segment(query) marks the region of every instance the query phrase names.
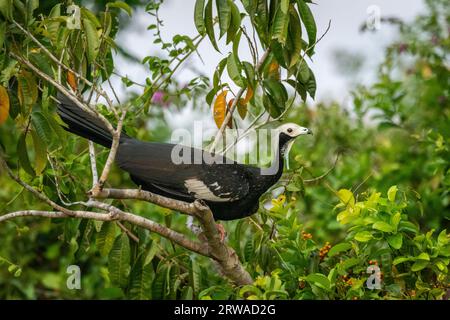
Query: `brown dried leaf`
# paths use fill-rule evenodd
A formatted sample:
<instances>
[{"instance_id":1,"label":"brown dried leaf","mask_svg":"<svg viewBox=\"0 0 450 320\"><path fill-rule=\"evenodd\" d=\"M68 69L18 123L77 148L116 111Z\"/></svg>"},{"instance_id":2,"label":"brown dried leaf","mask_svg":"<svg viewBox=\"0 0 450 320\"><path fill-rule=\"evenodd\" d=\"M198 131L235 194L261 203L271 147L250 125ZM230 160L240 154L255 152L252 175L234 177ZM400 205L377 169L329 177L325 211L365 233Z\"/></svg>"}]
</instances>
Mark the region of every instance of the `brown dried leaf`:
<instances>
[{"instance_id":1,"label":"brown dried leaf","mask_svg":"<svg viewBox=\"0 0 450 320\"><path fill-rule=\"evenodd\" d=\"M4 123L7 119L9 114L10 104L9 97L6 89L2 86L0 86L0 125Z\"/></svg>"},{"instance_id":2,"label":"brown dried leaf","mask_svg":"<svg viewBox=\"0 0 450 320\"><path fill-rule=\"evenodd\" d=\"M67 74L67 83L69 84L73 91L76 91L77 89L77 81L76 77L73 72L69 71Z\"/></svg>"}]
</instances>

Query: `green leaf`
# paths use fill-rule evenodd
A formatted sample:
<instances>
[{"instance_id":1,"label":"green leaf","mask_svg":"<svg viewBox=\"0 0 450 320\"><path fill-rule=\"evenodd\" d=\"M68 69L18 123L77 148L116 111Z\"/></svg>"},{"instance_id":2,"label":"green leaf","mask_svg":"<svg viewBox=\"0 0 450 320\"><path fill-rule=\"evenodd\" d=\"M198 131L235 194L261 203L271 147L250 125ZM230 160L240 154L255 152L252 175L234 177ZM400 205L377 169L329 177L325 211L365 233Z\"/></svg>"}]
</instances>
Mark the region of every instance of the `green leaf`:
<instances>
[{"instance_id":1,"label":"green leaf","mask_svg":"<svg viewBox=\"0 0 450 320\"><path fill-rule=\"evenodd\" d=\"M47 26L47 30L49 34L50 38L52 42L56 42L60 26L60 22L56 18L59 18L61 15L61 5L62 4L58 3L51 10L49 16L49 18L53 18L55 19L48 19L52 22L48 22L46 26Z\"/></svg>"},{"instance_id":2,"label":"green leaf","mask_svg":"<svg viewBox=\"0 0 450 320\"><path fill-rule=\"evenodd\" d=\"M205 0L196 0L194 11L194 20L196 28L199 33L199 34L203 35L206 33L206 29L204 19L204 8Z\"/></svg>"},{"instance_id":3,"label":"green leaf","mask_svg":"<svg viewBox=\"0 0 450 320\"><path fill-rule=\"evenodd\" d=\"M52 130L46 118L41 112L37 111L36 111L31 114L31 118L33 126L41 140L47 145L51 144L52 138Z\"/></svg>"},{"instance_id":4,"label":"green leaf","mask_svg":"<svg viewBox=\"0 0 450 320\"><path fill-rule=\"evenodd\" d=\"M345 271L354 266L360 263L360 260L357 258L350 258L340 263L341 269Z\"/></svg>"},{"instance_id":5,"label":"green leaf","mask_svg":"<svg viewBox=\"0 0 450 320\"><path fill-rule=\"evenodd\" d=\"M38 88L35 77L31 73L26 71L22 71L18 77L18 96L20 103L23 108L22 113L28 114L32 107L36 103L38 96Z\"/></svg>"},{"instance_id":6,"label":"green leaf","mask_svg":"<svg viewBox=\"0 0 450 320\"><path fill-rule=\"evenodd\" d=\"M241 23L241 16L240 12L238 8L234 3L233 1L229 0L228 1L229 5L231 9L231 19L229 28L227 32L227 38L226 42L227 44L231 42L234 38L236 34L239 30Z\"/></svg>"},{"instance_id":7,"label":"green leaf","mask_svg":"<svg viewBox=\"0 0 450 320\"><path fill-rule=\"evenodd\" d=\"M331 248L329 252L328 251L328 256L331 257L336 255L340 253L348 250L352 248L352 245L349 243L344 243L346 242L337 244Z\"/></svg>"},{"instance_id":8,"label":"green leaf","mask_svg":"<svg viewBox=\"0 0 450 320\"><path fill-rule=\"evenodd\" d=\"M430 261L430 257L427 253L423 252L417 256L416 259L419 260L423 260Z\"/></svg>"},{"instance_id":9,"label":"green leaf","mask_svg":"<svg viewBox=\"0 0 450 320\"><path fill-rule=\"evenodd\" d=\"M300 96L303 101L306 101L307 95L306 89L305 89L304 85L297 81L290 79L286 80L286 82L292 86L297 92Z\"/></svg>"},{"instance_id":10,"label":"green leaf","mask_svg":"<svg viewBox=\"0 0 450 320\"><path fill-rule=\"evenodd\" d=\"M437 240L438 244L438 245L443 246L449 243L449 237L447 236L447 232L445 228L444 230L442 230L438 236Z\"/></svg>"},{"instance_id":11,"label":"green leaf","mask_svg":"<svg viewBox=\"0 0 450 320\"><path fill-rule=\"evenodd\" d=\"M309 53L313 53L316 40L317 32L317 27L312 13L310 9L304 0L297 0L298 8L302 20L307 32L308 36L308 41Z\"/></svg>"},{"instance_id":12,"label":"green leaf","mask_svg":"<svg viewBox=\"0 0 450 320\"><path fill-rule=\"evenodd\" d=\"M419 231L418 227L416 225L409 221L400 221L398 226L398 230L401 231L407 231L411 232L415 234L417 234Z\"/></svg>"},{"instance_id":13,"label":"green leaf","mask_svg":"<svg viewBox=\"0 0 450 320\"><path fill-rule=\"evenodd\" d=\"M130 256L130 246L128 236L124 233L115 240L113 247L109 255L109 262L108 267L110 279L113 284L124 288L127 284L127 277L129 272Z\"/></svg>"},{"instance_id":14,"label":"green leaf","mask_svg":"<svg viewBox=\"0 0 450 320\"><path fill-rule=\"evenodd\" d=\"M288 62L288 67L290 68L296 65L301 57L302 43L302 32L300 20L296 10L291 9L290 11L289 9L290 15L289 29L287 41L290 59Z\"/></svg>"},{"instance_id":15,"label":"green leaf","mask_svg":"<svg viewBox=\"0 0 450 320\"><path fill-rule=\"evenodd\" d=\"M154 272L152 264L148 264L144 266L142 259L139 259L134 266L132 270L130 275L130 279L129 298L133 300L151 300L151 287L154 276Z\"/></svg>"},{"instance_id":16,"label":"green leaf","mask_svg":"<svg viewBox=\"0 0 450 320\"><path fill-rule=\"evenodd\" d=\"M218 48L214 33L214 28L212 10L212 0L208 0L205 11L205 15L204 20L205 20L206 32L214 48L219 52L220 52L219 48Z\"/></svg>"},{"instance_id":17,"label":"green leaf","mask_svg":"<svg viewBox=\"0 0 450 320\"><path fill-rule=\"evenodd\" d=\"M39 6L39 0L28 0L26 3L27 10L26 8L27 15L27 19L29 25L33 18L33 13Z\"/></svg>"},{"instance_id":18,"label":"green leaf","mask_svg":"<svg viewBox=\"0 0 450 320\"><path fill-rule=\"evenodd\" d=\"M88 62L92 64L95 60L99 52L100 42L96 27L95 26L90 19L83 19L84 32L85 32L87 44L87 52Z\"/></svg>"},{"instance_id":19,"label":"green leaf","mask_svg":"<svg viewBox=\"0 0 450 320\"><path fill-rule=\"evenodd\" d=\"M256 84L255 83L255 71L252 64L246 61L245 60L242 64L247 80L247 83L250 87L255 88Z\"/></svg>"},{"instance_id":20,"label":"green leaf","mask_svg":"<svg viewBox=\"0 0 450 320\"><path fill-rule=\"evenodd\" d=\"M198 263L195 258L191 258L191 272L190 270L191 278L191 286L193 289L195 295L199 295L201 288L201 272L200 267Z\"/></svg>"},{"instance_id":21,"label":"green leaf","mask_svg":"<svg viewBox=\"0 0 450 320\"><path fill-rule=\"evenodd\" d=\"M416 272L421 270L427 267L429 263L428 261L424 260L418 260L412 265L411 270L411 271Z\"/></svg>"},{"instance_id":22,"label":"green leaf","mask_svg":"<svg viewBox=\"0 0 450 320\"><path fill-rule=\"evenodd\" d=\"M13 19L13 0L0 0L0 11L4 18L9 21Z\"/></svg>"},{"instance_id":23,"label":"green leaf","mask_svg":"<svg viewBox=\"0 0 450 320\"><path fill-rule=\"evenodd\" d=\"M94 26L97 30L97 28L102 28L102 25L95 14L91 11L84 7L81 7L80 9L81 13L81 17L86 19L90 21Z\"/></svg>"},{"instance_id":24,"label":"green leaf","mask_svg":"<svg viewBox=\"0 0 450 320\"><path fill-rule=\"evenodd\" d=\"M401 213L399 212L395 213L391 218L391 223L394 227L396 231L397 230L399 223L401 219Z\"/></svg>"},{"instance_id":25,"label":"green leaf","mask_svg":"<svg viewBox=\"0 0 450 320\"><path fill-rule=\"evenodd\" d=\"M354 237L355 239L356 240L360 242L366 242L372 239L373 237L371 233L372 232L366 231L363 231L356 233Z\"/></svg>"},{"instance_id":26,"label":"green leaf","mask_svg":"<svg viewBox=\"0 0 450 320\"><path fill-rule=\"evenodd\" d=\"M264 87L275 101L275 102L281 110L284 110L286 101L287 101L288 97L288 95L286 89L283 84L276 80L272 79L265 79L263 82Z\"/></svg>"},{"instance_id":27,"label":"green leaf","mask_svg":"<svg viewBox=\"0 0 450 320\"><path fill-rule=\"evenodd\" d=\"M26 139L26 132L22 133L19 139L17 147L17 151L20 165L21 165L22 169L30 175L33 176L35 175L35 172L31 166L27 150Z\"/></svg>"},{"instance_id":28,"label":"green leaf","mask_svg":"<svg viewBox=\"0 0 450 320\"><path fill-rule=\"evenodd\" d=\"M152 285L152 299L162 299L164 298L164 294L167 275L170 271L170 264L168 268L168 266L163 264L162 266L161 263L155 273L155 278Z\"/></svg>"},{"instance_id":29,"label":"green leaf","mask_svg":"<svg viewBox=\"0 0 450 320\"><path fill-rule=\"evenodd\" d=\"M231 19L231 8L228 2L228 0L216 0L216 3L219 21L220 33L220 37L222 37L227 31L230 25Z\"/></svg>"},{"instance_id":30,"label":"green leaf","mask_svg":"<svg viewBox=\"0 0 450 320\"><path fill-rule=\"evenodd\" d=\"M117 228L114 222L110 222L106 221L102 225L100 232L97 233L96 238L96 244L97 248L102 256L108 256L108 255L113 247L115 241Z\"/></svg>"},{"instance_id":31,"label":"green leaf","mask_svg":"<svg viewBox=\"0 0 450 320\"><path fill-rule=\"evenodd\" d=\"M412 259L411 257L407 257L399 256L401 257L396 257L393 262L393 265L397 265L404 262L411 261Z\"/></svg>"},{"instance_id":32,"label":"green leaf","mask_svg":"<svg viewBox=\"0 0 450 320\"><path fill-rule=\"evenodd\" d=\"M230 54L227 59L227 71L230 77L237 86L241 87L241 88L245 86L245 84L242 78L241 73L241 65L238 59L235 55L234 53L230 53Z\"/></svg>"},{"instance_id":33,"label":"green leaf","mask_svg":"<svg viewBox=\"0 0 450 320\"><path fill-rule=\"evenodd\" d=\"M306 277L306 281L311 284L316 285L316 286L328 291L329 291L331 286L330 281L325 275L318 273L313 273L315 274L310 274Z\"/></svg>"},{"instance_id":34,"label":"green leaf","mask_svg":"<svg viewBox=\"0 0 450 320\"><path fill-rule=\"evenodd\" d=\"M286 42L290 17L289 12L289 0L281 0L279 5L276 11L274 20L272 25L271 36L272 39L276 39L280 43L284 45Z\"/></svg>"},{"instance_id":35,"label":"green leaf","mask_svg":"<svg viewBox=\"0 0 450 320\"><path fill-rule=\"evenodd\" d=\"M107 8L116 8L120 9L124 11L131 17L132 15L132 9L128 4L123 1L116 1L112 2L108 2L106 5Z\"/></svg>"},{"instance_id":36,"label":"green leaf","mask_svg":"<svg viewBox=\"0 0 450 320\"><path fill-rule=\"evenodd\" d=\"M387 236L387 240L390 246L393 248L398 250L399 249L402 247L403 239L403 238L402 234L399 233L388 237Z\"/></svg>"},{"instance_id":37,"label":"green leaf","mask_svg":"<svg viewBox=\"0 0 450 320\"><path fill-rule=\"evenodd\" d=\"M394 231L394 227L393 227L389 224L383 221L377 221L379 222L375 222L372 226L373 229L379 230L385 232L392 232Z\"/></svg>"},{"instance_id":38,"label":"green leaf","mask_svg":"<svg viewBox=\"0 0 450 320\"><path fill-rule=\"evenodd\" d=\"M340 200L343 204L347 206L350 205L352 208L355 204L355 199L353 194L350 190L344 189L340 189L337 193L338 196Z\"/></svg>"},{"instance_id":39,"label":"green leaf","mask_svg":"<svg viewBox=\"0 0 450 320\"><path fill-rule=\"evenodd\" d=\"M394 202L395 200L396 194L398 190L398 189L396 185L390 187L387 193L389 201Z\"/></svg>"},{"instance_id":40,"label":"green leaf","mask_svg":"<svg viewBox=\"0 0 450 320\"><path fill-rule=\"evenodd\" d=\"M47 150L45 142L44 142L36 132L37 131L32 131L31 134L33 142L35 153L35 172L38 176L42 173L46 166L47 162Z\"/></svg>"},{"instance_id":41,"label":"green leaf","mask_svg":"<svg viewBox=\"0 0 450 320\"><path fill-rule=\"evenodd\" d=\"M304 60L303 60L299 63L297 72L298 74L298 80L302 83L307 84L309 79L310 79L311 73L306 61Z\"/></svg>"},{"instance_id":42,"label":"green leaf","mask_svg":"<svg viewBox=\"0 0 450 320\"><path fill-rule=\"evenodd\" d=\"M315 97L317 86L315 77L311 69L309 69L310 73L310 76L308 81L306 84L306 89L307 91L310 95L313 100Z\"/></svg>"},{"instance_id":43,"label":"green leaf","mask_svg":"<svg viewBox=\"0 0 450 320\"><path fill-rule=\"evenodd\" d=\"M6 22L0 22L0 49L2 48L4 43L6 30Z\"/></svg>"},{"instance_id":44,"label":"green leaf","mask_svg":"<svg viewBox=\"0 0 450 320\"><path fill-rule=\"evenodd\" d=\"M233 42L232 51L234 55L238 60L239 62L238 55L240 40L242 35L242 31L239 31L235 36L233 40Z\"/></svg>"}]
</instances>

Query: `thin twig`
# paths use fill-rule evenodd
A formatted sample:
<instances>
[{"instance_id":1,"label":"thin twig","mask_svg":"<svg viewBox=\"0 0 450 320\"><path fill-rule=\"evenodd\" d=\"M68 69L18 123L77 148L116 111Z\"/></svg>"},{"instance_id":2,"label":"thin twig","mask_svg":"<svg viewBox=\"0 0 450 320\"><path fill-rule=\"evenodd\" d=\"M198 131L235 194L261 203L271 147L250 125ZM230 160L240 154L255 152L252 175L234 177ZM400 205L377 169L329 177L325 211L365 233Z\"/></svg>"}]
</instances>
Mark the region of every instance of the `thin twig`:
<instances>
[{"instance_id":1,"label":"thin twig","mask_svg":"<svg viewBox=\"0 0 450 320\"><path fill-rule=\"evenodd\" d=\"M109 121L94 108L91 108L83 104L74 94L52 78L43 72L26 59L17 55L17 54L13 52L8 53L15 59L24 64L28 67L43 79L50 83L54 86L66 96L70 100L84 111L91 115L99 118L99 119L111 133L115 132L114 128Z\"/></svg>"}]
</instances>

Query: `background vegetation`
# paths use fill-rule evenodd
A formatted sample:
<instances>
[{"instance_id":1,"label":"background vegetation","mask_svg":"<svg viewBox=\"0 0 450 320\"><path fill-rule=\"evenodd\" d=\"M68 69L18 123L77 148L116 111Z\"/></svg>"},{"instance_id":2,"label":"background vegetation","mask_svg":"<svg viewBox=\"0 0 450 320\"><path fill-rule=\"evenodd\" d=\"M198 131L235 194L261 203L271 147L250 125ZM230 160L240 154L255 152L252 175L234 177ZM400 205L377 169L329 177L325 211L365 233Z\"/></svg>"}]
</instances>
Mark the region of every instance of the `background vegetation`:
<instances>
[{"instance_id":1,"label":"background vegetation","mask_svg":"<svg viewBox=\"0 0 450 320\"><path fill-rule=\"evenodd\" d=\"M446 0L426 1L427 10L410 24L398 23L399 38L386 48L385 58L379 67L376 81L368 87L355 87L353 93L353 110L346 110L336 103L305 103L289 96L279 107L280 89L267 81L276 77L273 61L298 78L298 94L315 96L311 76L306 77L304 66L296 61L291 65L294 49L282 51L292 56L275 54L268 65L262 90L256 92L248 106L251 115L266 110L275 118L282 114L282 120L296 122L312 129L315 137L297 141L291 152L291 167L276 190L260 201L273 203L271 209L262 208L250 218L224 223L230 244L255 280L253 285L235 286L215 272L210 260L185 250L158 236L130 226L139 243L130 238L114 223L72 219L23 218L2 223L0 227L0 297L6 299L66 298L197 299L437 299L448 298L450 246L448 229L450 214L450 137L449 68L448 61L450 12ZM7 53L25 47L29 58L48 74L57 75L57 70L29 38L13 26L7 8L8 1L0 1L1 84L9 94L10 104L9 115L3 118L0 103L0 143L9 163L28 182L55 201L78 201L90 188L88 142L59 130L54 103L49 97L53 91L28 70L21 68ZM106 15L104 3L84 12L84 29L65 36L57 29L64 23L50 0L38 8L36 0L22 3L24 14L19 22L36 32L48 48L60 53L63 49L62 38L71 43L63 60L93 81L106 81L112 75L114 36L121 20L126 20L127 5L112 6ZM192 98L201 105L206 97L209 103L224 86L216 78L211 88L208 80L199 75L185 88L165 76L174 70L167 58L149 57L142 63L148 64L150 77L143 86L144 95L128 99L136 108L125 124L128 133L141 139L163 141L171 136L161 111L164 107L176 113ZM20 209L49 209L0 171L0 215ZM186 216L147 203L127 201L118 205L159 222L185 234L193 234L186 226ZM214 43L214 35L206 34L197 18L198 38L175 37L171 43L161 43L157 21L150 27L155 29L155 41L170 55L182 57L196 51L196 42L207 37ZM233 62L229 58L217 68L224 70L226 65L231 78L240 87L253 87L248 68L239 74L233 73ZM82 290L69 290L66 285L66 267L73 264L80 265L82 272ZM380 266L382 280L380 289L370 290L366 285L369 265ZM132 186L127 174L115 169L107 182L112 186ZM102 33L102 39L93 38L88 31L96 22L102 25L110 22L109 34ZM117 249L125 247L126 256L123 271L117 276ZM310 27L303 49L311 47L317 39ZM154 18L160 4L150 3L145 8ZM100 165L105 162L107 153L98 147ZM78 82L78 90L89 92L89 88ZM263 47L277 48L269 40ZM93 41L101 41L100 46L91 47ZM155 93L165 97L155 101ZM136 85L123 78L127 85ZM301 16L302 24L309 19ZM46 145L43 152L38 145ZM136 0L129 5L140 5Z\"/></svg>"}]
</instances>

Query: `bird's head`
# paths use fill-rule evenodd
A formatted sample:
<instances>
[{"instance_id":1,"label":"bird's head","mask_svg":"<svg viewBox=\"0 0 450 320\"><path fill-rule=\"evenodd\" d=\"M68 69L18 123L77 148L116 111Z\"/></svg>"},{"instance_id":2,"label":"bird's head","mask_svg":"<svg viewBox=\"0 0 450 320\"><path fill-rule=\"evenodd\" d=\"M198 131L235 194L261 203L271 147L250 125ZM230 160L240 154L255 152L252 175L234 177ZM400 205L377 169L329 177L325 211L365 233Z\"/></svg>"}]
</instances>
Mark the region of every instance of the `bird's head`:
<instances>
[{"instance_id":1,"label":"bird's head","mask_svg":"<svg viewBox=\"0 0 450 320\"><path fill-rule=\"evenodd\" d=\"M277 129L278 133L279 131L280 138L282 137L288 141L302 135L312 134L311 130L307 128L299 126L299 125L292 123L285 123L287 124L280 125Z\"/></svg>"},{"instance_id":2,"label":"bird's head","mask_svg":"<svg viewBox=\"0 0 450 320\"><path fill-rule=\"evenodd\" d=\"M280 151L282 156L288 157L289 153L293 143L298 136L312 134L311 130L293 123L287 123L282 125L281 125L276 129L278 133L279 139L279 145Z\"/></svg>"}]
</instances>

